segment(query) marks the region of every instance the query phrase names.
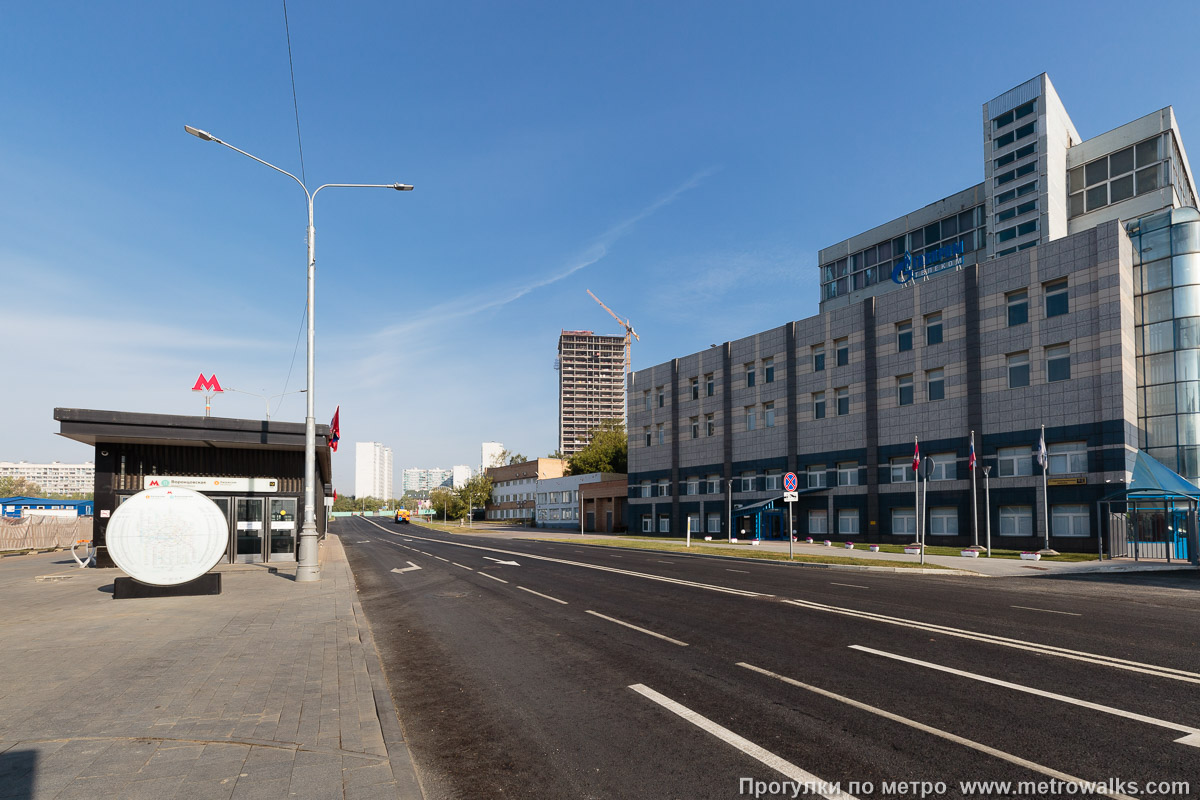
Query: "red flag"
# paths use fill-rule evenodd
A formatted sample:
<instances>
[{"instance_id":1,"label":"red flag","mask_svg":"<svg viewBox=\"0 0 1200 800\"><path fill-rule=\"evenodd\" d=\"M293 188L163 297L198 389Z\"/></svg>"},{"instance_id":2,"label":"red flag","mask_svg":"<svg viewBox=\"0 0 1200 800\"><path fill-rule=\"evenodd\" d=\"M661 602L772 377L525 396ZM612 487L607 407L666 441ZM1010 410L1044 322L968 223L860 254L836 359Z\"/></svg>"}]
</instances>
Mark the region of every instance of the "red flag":
<instances>
[{"instance_id":1,"label":"red flag","mask_svg":"<svg viewBox=\"0 0 1200 800\"><path fill-rule=\"evenodd\" d=\"M914 454L912 466L914 473L918 472L920 467L920 462L919 445L918 441L914 438Z\"/></svg>"},{"instance_id":2,"label":"red flag","mask_svg":"<svg viewBox=\"0 0 1200 800\"><path fill-rule=\"evenodd\" d=\"M975 467L976 461L976 456L973 439L973 435L970 442L969 458L968 461L968 469L972 471Z\"/></svg>"},{"instance_id":3,"label":"red flag","mask_svg":"<svg viewBox=\"0 0 1200 800\"><path fill-rule=\"evenodd\" d=\"M340 404L336 409L329 427L330 427L329 443L331 451L337 452L338 442L340 438L340 426L339 422Z\"/></svg>"}]
</instances>

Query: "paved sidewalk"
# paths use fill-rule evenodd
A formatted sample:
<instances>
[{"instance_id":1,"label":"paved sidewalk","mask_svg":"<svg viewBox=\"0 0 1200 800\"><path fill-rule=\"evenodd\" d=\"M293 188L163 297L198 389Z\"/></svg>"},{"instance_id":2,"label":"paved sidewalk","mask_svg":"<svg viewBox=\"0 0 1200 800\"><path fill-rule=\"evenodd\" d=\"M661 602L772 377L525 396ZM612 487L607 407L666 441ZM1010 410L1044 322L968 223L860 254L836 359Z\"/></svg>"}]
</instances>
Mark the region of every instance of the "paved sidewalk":
<instances>
[{"instance_id":1,"label":"paved sidewalk","mask_svg":"<svg viewBox=\"0 0 1200 800\"><path fill-rule=\"evenodd\" d=\"M119 570L79 570L67 552L0 558L0 798L235 800L239 798L334 798L350 800L421 798L421 792L340 541L331 534L321 548L322 581L296 584L293 565L282 565L275 575L262 565L222 565L223 592L221 596L113 600L111 585ZM43 575L70 576L59 580L35 580Z\"/></svg>"},{"instance_id":2,"label":"paved sidewalk","mask_svg":"<svg viewBox=\"0 0 1200 800\"><path fill-rule=\"evenodd\" d=\"M1158 571L1173 570L1197 570L1185 562L1145 561L1135 562L1128 559L1074 562L1045 559L1035 562L1009 558L999 558L926 555L926 563L990 577L1041 576L1103 572ZM473 528L457 528L452 532L477 535L494 535L506 538L611 540L620 541L627 537L591 532L581 537L577 529L535 529L477 523ZM885 561L919 562L920 556L885 552L871 553L863 544L850 551L837 546L827 548L820 544L809 544L802 541L794 543L794 555L837 557ZM732 557L752 550L788 553L787 541L765 540L755 547L746 543L730 544L724 538L707 542L693 535L692 544L726 549ZM660 540L638 540L649 543L660 541L674 545L683 545L683 538L665 538ZM915 573L911 568L899 568L906 574ZM861 569L865 567L845 566L849 569ZM934 570L933 574L944 574L943 570Z\"/></svg>"}]
</instances>

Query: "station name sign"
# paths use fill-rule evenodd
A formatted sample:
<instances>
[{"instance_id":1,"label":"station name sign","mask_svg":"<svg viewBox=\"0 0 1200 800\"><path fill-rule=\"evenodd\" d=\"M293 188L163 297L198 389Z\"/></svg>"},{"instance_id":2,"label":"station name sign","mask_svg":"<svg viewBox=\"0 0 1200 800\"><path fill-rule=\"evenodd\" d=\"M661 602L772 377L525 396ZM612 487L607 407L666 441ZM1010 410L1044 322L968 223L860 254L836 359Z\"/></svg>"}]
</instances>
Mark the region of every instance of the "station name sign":
<instances>
[{"instance_id":1,"label":"station name sign","mask_svg":"<svg viewBox=\"0 0 1200 800\"><path fill-rule=\"evenodd\" d=\"M961 268L963 264L964 242L960 240L923 254L913 255L907 251L896 263L891 276L894 282L901 285L910 284L916 280L925 279L942 271Z\"/></svg>"},{"instance_id":2,"label":"station name sign","mask_svg":"<svg viewBox=\"0 0 1200 800\"><path fill-rule=\"evenodd\" d=\"M205 493L226 492L250 492L275 493L279 491L279 480L270 478L218 477L146 475L143 482L143 489L168 488L183 488Z\"/></svg>"}]
</instances>

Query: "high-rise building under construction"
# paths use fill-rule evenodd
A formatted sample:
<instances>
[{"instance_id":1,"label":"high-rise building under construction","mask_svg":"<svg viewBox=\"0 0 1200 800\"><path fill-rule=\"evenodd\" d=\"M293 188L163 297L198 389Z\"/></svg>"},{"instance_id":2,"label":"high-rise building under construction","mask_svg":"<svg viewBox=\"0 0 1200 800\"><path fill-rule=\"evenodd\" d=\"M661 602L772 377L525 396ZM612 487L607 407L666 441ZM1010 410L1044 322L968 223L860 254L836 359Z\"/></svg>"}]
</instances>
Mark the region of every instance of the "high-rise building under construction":
<instances>
[{"instance_id":1,"label":"high-rise building under construction","mask_svg":"<svg viewBox=\"0 0 1200 800\"><path fill-rule=\"evenodd\" d=\"M568 457L587 446L590 432L604 420L625 418L626 337L597 335L590 331L564 331L560 335L556 367L559 371L559 450Z\"/></svg>"}]
</instances>

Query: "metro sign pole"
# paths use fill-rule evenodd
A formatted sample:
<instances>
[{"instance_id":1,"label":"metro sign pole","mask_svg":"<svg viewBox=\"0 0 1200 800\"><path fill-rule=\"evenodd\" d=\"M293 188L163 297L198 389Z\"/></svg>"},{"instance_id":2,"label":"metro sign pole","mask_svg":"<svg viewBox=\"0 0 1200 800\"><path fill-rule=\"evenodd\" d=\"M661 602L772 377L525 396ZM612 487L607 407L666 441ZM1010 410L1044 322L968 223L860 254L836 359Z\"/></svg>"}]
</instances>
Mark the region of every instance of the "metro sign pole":
<instances>
[{"instance_id":1,"label":"metro sign pole","mask_svg":"<svg viewBox=\"0 0 1200 800\"><path fill-rule=\"evenodd\" d=\"M215 393L224 393L214 372L210 378L206 379L202 373L200 373L196 382L192 388L192 391L201 391L206 392L206 400L205 417L209 417L211 410L211 400Z\"/></svg>"}]
</instances>

